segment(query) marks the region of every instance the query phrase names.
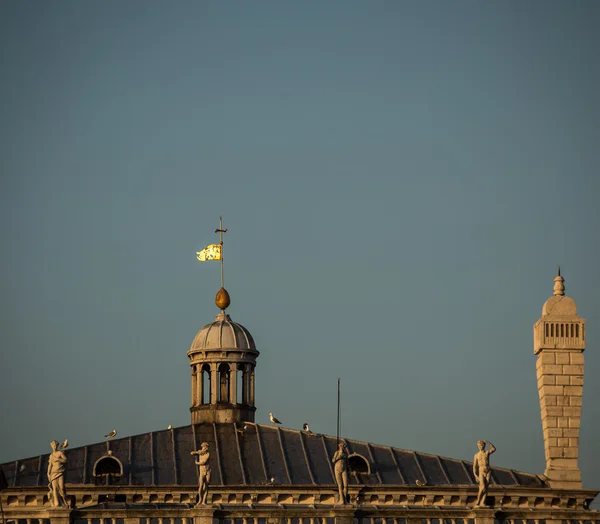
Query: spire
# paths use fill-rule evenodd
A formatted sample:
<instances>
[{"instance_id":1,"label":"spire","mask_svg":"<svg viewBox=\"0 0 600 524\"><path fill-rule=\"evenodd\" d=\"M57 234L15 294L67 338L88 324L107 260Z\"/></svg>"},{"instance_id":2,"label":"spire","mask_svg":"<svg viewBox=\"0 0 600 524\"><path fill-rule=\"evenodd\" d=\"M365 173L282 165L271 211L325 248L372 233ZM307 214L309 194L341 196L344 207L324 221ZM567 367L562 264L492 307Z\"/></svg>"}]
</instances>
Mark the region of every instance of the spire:
<instances>
[{"instance_id":1,"label":"spire","mask_svg":"<svg viewBox=\"0 0 600 524\"><path fill-rule=\"evenodd\" d=\"M564 278L561 275L560 270L560 266L558 266L558 275L555 277L554 282L554 293L552 293L556 296L564 296L565 294Z\"/></svg>"},{"instance_id":2,"label":"spire","mask_svg":"<svg viewBox=\"0 0 600 524\"><path fill-rule=\"evenodd\" d=\"M219 228L215 229L215 233L219 233L219 243L221 247L220 267L221 269L221 287L217 293L215 297L215 303L217 307L221 310L220 316L225 317L225 311L230 304L230 297L227 291L224 287L223 253L223 233L227 233L227 228L223 228L222 217L220 217Z\"/></svg>"}]
</instances>

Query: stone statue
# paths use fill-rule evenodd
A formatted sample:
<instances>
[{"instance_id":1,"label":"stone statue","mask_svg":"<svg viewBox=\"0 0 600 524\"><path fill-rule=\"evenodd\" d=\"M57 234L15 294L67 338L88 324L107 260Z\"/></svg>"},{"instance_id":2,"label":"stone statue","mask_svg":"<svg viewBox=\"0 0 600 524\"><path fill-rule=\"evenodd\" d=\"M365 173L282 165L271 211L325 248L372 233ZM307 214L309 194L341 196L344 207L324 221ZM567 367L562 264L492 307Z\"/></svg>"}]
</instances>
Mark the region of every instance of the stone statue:
<instances>
[{"instance_id":1,"label":"stone statue","mask_svg":"<svg viewBox=\"0 0 600 524\"><path fill-rule=\"evenodd\" d=\"M333 457L332 461L334 464L335 480L338 487L338 492L339 496L338 500L340 504L349 504L348 487L348 454L346 446L344 443L339 443L338 448Z\"/></svg>"},{"instance_id":2,"label":"stone statue","mask_svg":"<svg viewBox=\"0 0 600 524\"><path fill-rule=\"evenodd\" d=\"M48 485L49 491L48 496L50 503L53 507L69 507L66 497L65 490L65 474L67 458L64 452L59 449L59 443L54 439L50 444L53 451L49 456L47 474L49 483Z\"/></svg>"},{"instance_id":3,"label":"stone statue","mask_svg":"<svg viewBox=\"0 0 600 524\"><path fill-rule=\"evenodd\" d=\"M208 449L209 445L205 441L201 445L200 450L191 452L191 455L197 455L199 459L195 461L195 464L199 466L199 498L198 505L203 505L207 504L207 497L211 474L211 468L208 463L210 456Z\"/></svg>"},{"instance_id":4,"label":"stone statue","mask_svg":"<svg viewBox=\"0 0 600 524\"><path fill-rule=\"evenodd\" d=\"M475 505L484 507L491 477L491 473L489 461L489 456L496 451L496 449L493 444L485 440L479 440L477 443L479 450L474 456L473 463L473 473L479 485L479 490ZM486 444L489 444L490 450L485 450Z\"/></svg>"}]
</instances>

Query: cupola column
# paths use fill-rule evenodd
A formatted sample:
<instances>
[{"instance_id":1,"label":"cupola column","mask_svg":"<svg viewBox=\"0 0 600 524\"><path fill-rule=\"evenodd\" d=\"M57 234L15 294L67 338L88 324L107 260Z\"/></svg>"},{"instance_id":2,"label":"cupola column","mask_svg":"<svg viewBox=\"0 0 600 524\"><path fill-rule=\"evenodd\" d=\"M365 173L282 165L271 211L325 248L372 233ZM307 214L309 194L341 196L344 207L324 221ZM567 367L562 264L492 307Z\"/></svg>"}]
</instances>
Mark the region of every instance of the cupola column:
<instances>
[{"instance_id":1,"label":"cupola column","mask_svg":"<svg viewBox=\"0 0 600 524\"><path fill-rule=\"evenodd\" d=\"M575 300L565 296L564 280L559 269L558 275L554 280L554 295L544 303L541 317L534 326L534 352L537 356L536 369L541 412L546 464L545 474L552 488L561 489L578 489L582 488L581 473L578 465L579 445L579 431L581 419L582 397L584 369L585 331L585 320L577 315Z\"/></svg>"},{"instance_id":2,"label":"cupola column","mask_svg":"<svg viewBox=\"0 0 600 524\"><path fill-rule=\"evenodd\" d=\"M237 363L233 362L230 367L230 398L229 400L231 404L237 405Z\"/></svg>"},{"instance_id":3,"label":"cupola column","mask_svg":"<svg viewBox=\"0 0 600 524\"><path fill-rule=\"evenodd\" d=\"M242 385L243 389L242 402L245 405L249 405L249 378L250 376L249 371L250 365L245 363L243 373L243 380Z\"/></svg>"},{"instance_id":4,"label":"cupola column","mask_svg":"<svg viewBox=\"0 0 600 524\"><path fill-rule=\"evenodd\" d=\"M193 364L192 369L192 383L191 402L192 406L196 406L198 404L197 400L198 396L197 377L197 366Z\"/></svg>"},{"instance_id":5,"label":"cupola column","mask_svg":"<svg viewBox=\"0 0 600 524\"><path fill-rule=\"evenodd\" d=\"M249 366L250 371L249 380L250 385L249 386L250 391L249 400L249 404L252 406L256 405L255 404L255 377L254 366Z\"/></svg>"},{"instance_id":6,"label":"cupola column","mask_svg":"<svg viewBox=\"0 0 600 524\"><path fill-rule=\"evenodd\" d=\"M213 362L210 366L210 386L211 384L210 393L211 397L210 398L210 404L217 404L218 394L219 381L218 372L218 364Z\"/></svg>"}]
</instances>

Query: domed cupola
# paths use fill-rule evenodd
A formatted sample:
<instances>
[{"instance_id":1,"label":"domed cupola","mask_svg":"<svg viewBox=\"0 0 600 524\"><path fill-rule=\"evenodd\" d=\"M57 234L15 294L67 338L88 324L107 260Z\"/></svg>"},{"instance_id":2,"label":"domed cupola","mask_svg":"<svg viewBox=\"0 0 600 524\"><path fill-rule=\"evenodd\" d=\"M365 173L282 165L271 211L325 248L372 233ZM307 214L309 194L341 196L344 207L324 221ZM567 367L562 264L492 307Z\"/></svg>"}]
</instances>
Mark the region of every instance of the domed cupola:
<instances>
[{"instance_id":1,"label":"domed cupola","mask_svg":"<svg viewBox=\"0 0 600 524\"><path fill-rule=\"evenodd\" d=\"M254 373L258 352L251 334L244 326L231 320L225 309L230 305L230 296L222 287L216 295L215 303L221 310L215 321L204 326L195 337L188 352L192 374L192 423L201 423L254 421L255 405L255 388Z\"/></svg>"},{"instance_id":2,"label":"domed cupola","mask_svg":"<svg viewBox=\"0 0 600 524\"><path fill-rule=\"evenodd\" d=\"M248 330L240 324L232 321L230 316L221 312L216 318L215 322L205 325L197 334L192 343L190 351L199 351L219 349L229 349L256 350L254 341Z\"/></svg>"}]
</instances>

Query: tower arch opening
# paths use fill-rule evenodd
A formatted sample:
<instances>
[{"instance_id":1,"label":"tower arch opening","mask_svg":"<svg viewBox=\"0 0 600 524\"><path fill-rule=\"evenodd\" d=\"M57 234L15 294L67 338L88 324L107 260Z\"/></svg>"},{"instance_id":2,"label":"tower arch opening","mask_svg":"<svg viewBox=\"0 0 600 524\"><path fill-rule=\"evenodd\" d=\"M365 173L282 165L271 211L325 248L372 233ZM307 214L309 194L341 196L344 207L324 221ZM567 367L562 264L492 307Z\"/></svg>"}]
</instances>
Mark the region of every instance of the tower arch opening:
<instances>
[{"instance_id":1,"label":"tower arch opening","mask_svg":"<svg viewBox=\"0 0 600 524\"><path fill-rule=\"evenodd\" d=\"M211 384L210 364L203 364L200 371L201 375L201 400L200 404L211 404Z\"/></svg>"},{"instance_id":2,"label":"tower arch opening","mask_svg":"<svg viewBox=\"0 0 600 524\"><path fill-rule=\"evenodd\" d=\"M229 403L230 379L230 368L229 364L225 363L221 363L218 368L219 385L218 396L218 403Z\"/></svg>"}]
</instances>

